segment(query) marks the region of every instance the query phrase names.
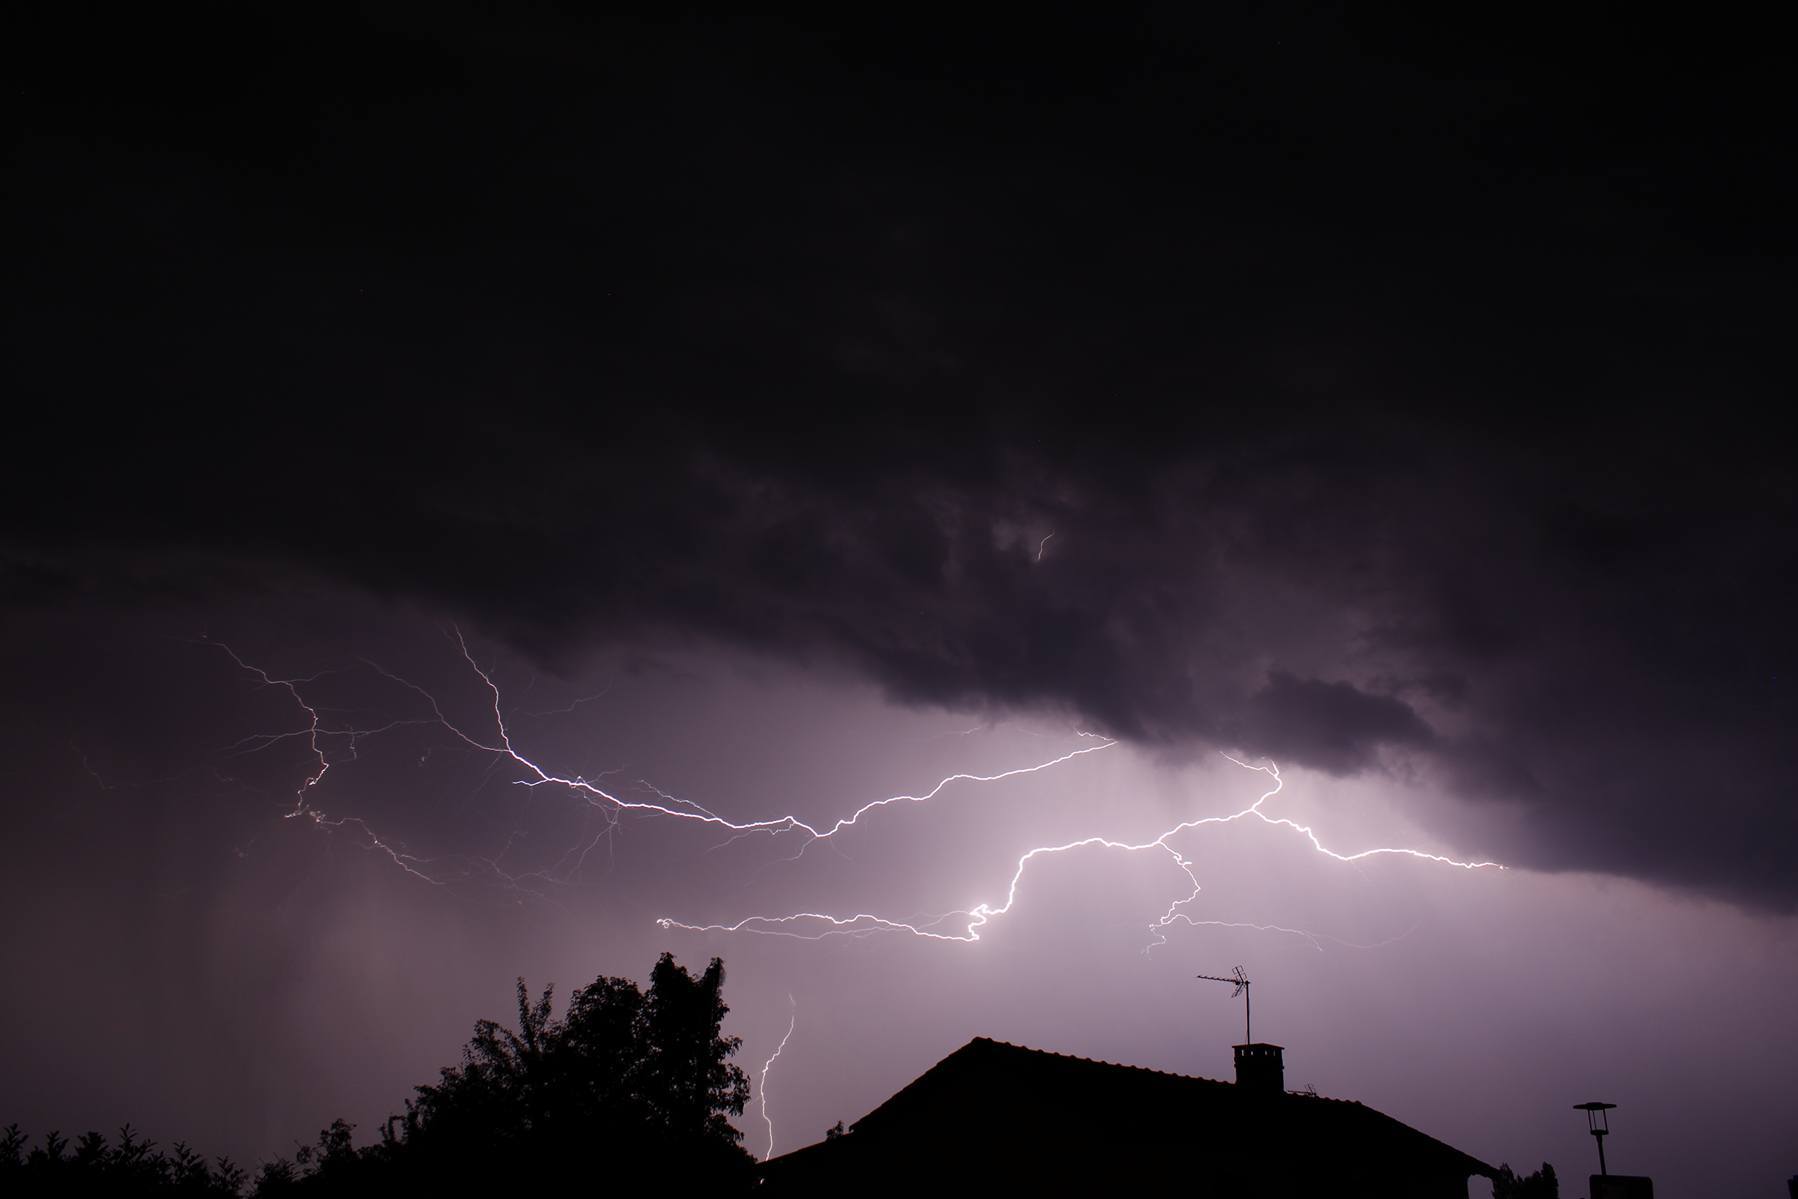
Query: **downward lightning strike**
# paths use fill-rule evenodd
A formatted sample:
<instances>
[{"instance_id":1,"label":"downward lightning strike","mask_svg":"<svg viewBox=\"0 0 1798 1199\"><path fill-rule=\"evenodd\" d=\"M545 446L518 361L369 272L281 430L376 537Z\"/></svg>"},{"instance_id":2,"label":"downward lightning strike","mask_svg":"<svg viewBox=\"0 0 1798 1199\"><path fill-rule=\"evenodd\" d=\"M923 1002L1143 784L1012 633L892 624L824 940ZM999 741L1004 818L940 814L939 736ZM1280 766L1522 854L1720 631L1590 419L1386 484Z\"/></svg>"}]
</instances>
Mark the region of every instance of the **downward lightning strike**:
<instances>
[{"instance_id":1,"label":"downward lightning strike","mask_svg":"<svg viewBox=\"0 0 1798 1199\"><path fill-rule=\"evenodd\" d=\"M763 1064L760 1077L761 1081L758 1100L762 1116L768 1132L768 1146L763 1158L764 1162L773 1156L775 1141L775 1132L767 1101L768 1093L767 1081L770 1069L785 1048L796 1027L796 999L789 993L789 1000L791 1007L791 1017L788 1029L773 1052Z\"/></svg>"}]
</instances>

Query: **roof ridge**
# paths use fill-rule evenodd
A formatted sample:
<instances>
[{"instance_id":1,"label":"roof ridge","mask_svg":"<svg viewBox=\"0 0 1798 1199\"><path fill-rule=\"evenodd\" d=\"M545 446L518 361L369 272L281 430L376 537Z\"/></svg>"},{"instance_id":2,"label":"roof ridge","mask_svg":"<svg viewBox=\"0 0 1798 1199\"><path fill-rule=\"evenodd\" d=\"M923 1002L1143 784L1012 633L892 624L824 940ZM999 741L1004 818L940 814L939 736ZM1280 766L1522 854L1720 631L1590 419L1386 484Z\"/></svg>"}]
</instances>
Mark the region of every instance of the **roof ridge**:
<instances>
[{"instance_id":1,"label":"roof ridge","mask_svg":"<svg viewBox=\"0 0 1798 1199\"><path fill-rule=\"evenodd\" d=\"M975 1036L923 1072L851 1126L852 1132L884 1121L937 1080L954 1077L955 1073L996 1052L1015 1061L1026 1058L1040 1062L1070 1063L1144 1079L1153 1078L1184 1086L1198 1085L1214 1099L1224 1094L1243 1094L1238 1083L1030 1047L985 1036ZM1256 1102L1277 1098L1285 1103L1318 1102L1342 1109L1353 1108L1401 1135L1429 1143L1471 1165L1474 1171L1490 1175L1493 1167L1391 1115L1355 1099L1337 1098L1305 1091L1283 1090L1265 1095L1251 1093Z\"/></svg>"},{"instance_id":2,"label":"roof ridge","mask_svg":"<svg viewBox=\"0 0 1798 1199\"><path fill-rule=\"evenodd\" d=\"M1163 1070L1157 1068L1130 1064L1037 1048L983 1036L976 1036L955 1053L959 1053L980 1042L1038 1056L1078 1062L1187 1081L1196 1081L1224 1085L1234 1085L1224 1080Z\"/></svg>"}]
</instances>

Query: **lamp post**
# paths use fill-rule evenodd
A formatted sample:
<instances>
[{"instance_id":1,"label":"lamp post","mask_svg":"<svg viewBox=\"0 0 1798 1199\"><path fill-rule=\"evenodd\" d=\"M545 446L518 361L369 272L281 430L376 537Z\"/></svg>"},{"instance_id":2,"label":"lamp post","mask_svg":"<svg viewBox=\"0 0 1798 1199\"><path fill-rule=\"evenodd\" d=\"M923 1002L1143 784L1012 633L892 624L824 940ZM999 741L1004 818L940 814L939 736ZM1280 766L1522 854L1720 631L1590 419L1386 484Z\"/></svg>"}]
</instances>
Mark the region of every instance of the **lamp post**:
<instances>
[{"instance_id":1,"label":"lamp post","mask_svg":"<svg viewBox=\"0 0 1798 1199\"><path fill-rule=\"evenodd\" d=\"M1594 1101L1575 1105L1575 1110L1584 1110L1587 1114L1589 1131L1597 1142L1601 1177L1608 1174L1605 1159L1603 1138L1609 1133L1607 1111L1615 1108L1615 1104Z\"/></svg>"}]
</instances>

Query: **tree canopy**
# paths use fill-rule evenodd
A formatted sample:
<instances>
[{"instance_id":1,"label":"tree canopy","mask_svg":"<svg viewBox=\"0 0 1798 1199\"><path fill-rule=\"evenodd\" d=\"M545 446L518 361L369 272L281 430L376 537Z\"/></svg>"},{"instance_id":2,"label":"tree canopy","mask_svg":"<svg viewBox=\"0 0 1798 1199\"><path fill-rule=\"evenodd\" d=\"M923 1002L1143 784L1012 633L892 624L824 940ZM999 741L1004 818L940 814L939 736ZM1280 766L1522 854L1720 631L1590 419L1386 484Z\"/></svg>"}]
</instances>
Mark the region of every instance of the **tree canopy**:
<instances>
[{"instance_id":1,"label":"tree canopy","mask_svg":"<svg viewBox=\"0 0 1798 1199\"><path fill-rule=\"evenodd\" d=\"M1544 1162L1539 1170L1531 1174L1518 1175L1506 1164L1502 1164L1493 1181L1493 1199L1558 1199L1558 1180L1551 1164Z\"/></svg>"},{"instance_id":2,"label":"tree canopy","mask_svg":"<svg viewBox=\"0 0 1798 1199\"><path fill-rule=\"evenodd\" d=\"M291 1158L265 1163L253 1182L256 1196L308 1193L361 1195L444 1186L458 1192L473 1186L526 1187L575 1180L586 1186L646 1185L688 1192L728 1193L751 1183L754 1165L729 1117L741 1115L751 1093L746 1073L730 1061L741 1041L722 1034L724 968L716 957L697 978L665 952L654 966L646 991L629 979L602 976L572 994L563 1017L554 1017L553 987L534 999L523 978L517 981L517 1026L480 1019L458 1065L445 1068L386 1122L376 1143L357 1148L349 1122L337 1120ZM17 1193L236 1196L247 1176L225 1160L212 1167L179 1143L171 1158L126 1128L115 1148L91 1132L72 1147L55 1132L28 1153L25 1135L10 1127L0 1139L0 1190Z\"/></svg>"},{"instance_id":3,"label":"tree canopy","mask_svg":"<svg viewBox=\"0 0 1798 1199\"><path fill-rule=\"evenodd\" d=\"M37 1147L29 1147L27 1135L13 1124L0 1131L0 1193L25 1199L30 1196L105 1195L187 1196L196 1199L229 1199L239 1194L247 1175L226 1157L210 1162L179 1141L167 1152L139 1136L128 1123L119 1132L116 1142L109 1144L104 1134L91 1131L71 1142L57 1131L48 1132Z\"/></svg>"},{"instance_id":4,"label":"tree canopy","mask_svg":"<svg viewBox=\"0 0 1798 1199\"><path fill-rule=\"evenodd\" d=\"M689 1170L699 1175L748 1176L749 1160L728 1117L741 1114L750 1095L747 1074L729 1061L741 1039L723 1036L723 962L715 958L697 979L665 953L654 966L647 992L628 979L603 977L573 993L563 1018L554 1018L551 987L533 1000L523 979L517 980L517 1029L489 1020L478 1021L460 1066L443 1069L438 1083L419 1087L404 1114L391 1120L372 1156L405 1172L451 1170L461 1179L511 1158L527 1171L631 1173Z\"/></svg>"},{"instance_id":5,"label":"tree canopy","mask_svg":"<svg viewBox=\"0 0 1798 1199\"><path fill-rule=\"evenodd\" d=\"M750 1094L746 1072L729 1061L741 1039L722 1035L724 965L716 957L697 978L666 953L656 962L646 991L629 979L603 976L574 992L561 1019L554 1016L553 987L534 999L522 977L517 982L517 1025L510 1029L491 1019L478 1021L459 1065L443 1069L437 1082L419 1087L402 1114L389 1118L379 1143L359 1151L350 1146L350 1128L340 1122L323 1133L295 1185L333 1190L482 1182L512 1186L563 1179L664 1180L687 1189L748 1184L752 1162L728 1117L742 1114Z\"/></svg>"}]
</instances>

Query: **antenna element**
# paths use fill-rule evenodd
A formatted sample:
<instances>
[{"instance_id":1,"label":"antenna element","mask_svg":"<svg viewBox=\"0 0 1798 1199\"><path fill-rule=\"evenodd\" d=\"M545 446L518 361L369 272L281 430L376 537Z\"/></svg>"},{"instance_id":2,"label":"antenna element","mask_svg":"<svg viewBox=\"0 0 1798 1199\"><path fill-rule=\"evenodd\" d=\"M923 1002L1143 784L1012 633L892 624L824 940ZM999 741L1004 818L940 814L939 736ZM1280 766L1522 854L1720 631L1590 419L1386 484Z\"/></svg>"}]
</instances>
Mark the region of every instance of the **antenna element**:
<instances>
[{"instance_id":1,"label":"antenna element","mask_svg":"<svg viewBox=\"0 0 1798 1199\"><path fill-rule=\"evenodd\" d=\"M1194 977L1202 980L1223 982L1231 985L1235 988L1231 997L1243 996L1245 1000L1245 1044L1252 1044L1252 1029L1249 990L1251 981L1246 975L1242 966L1238 965L1234 969L1234 974L1230 977L1199 975Z\"/></svg>"}]
</instances>

